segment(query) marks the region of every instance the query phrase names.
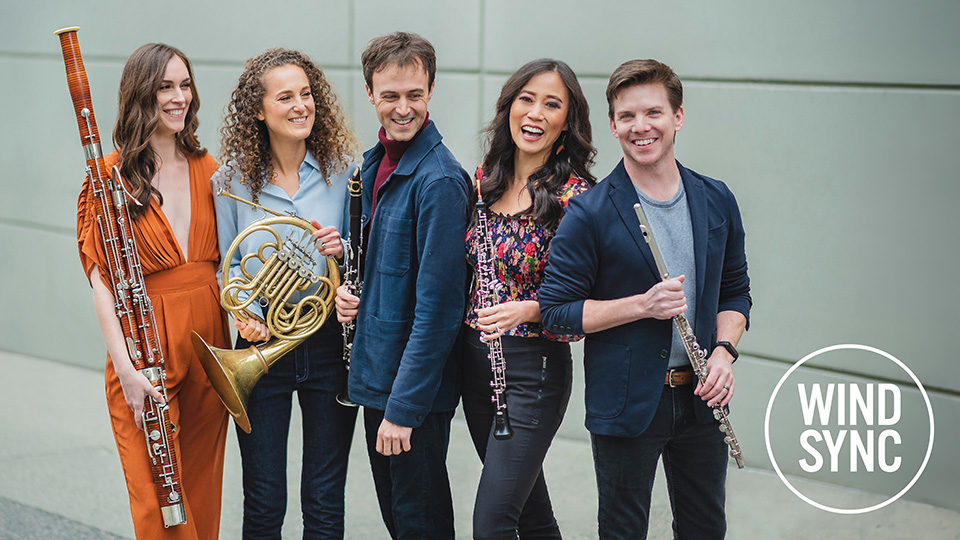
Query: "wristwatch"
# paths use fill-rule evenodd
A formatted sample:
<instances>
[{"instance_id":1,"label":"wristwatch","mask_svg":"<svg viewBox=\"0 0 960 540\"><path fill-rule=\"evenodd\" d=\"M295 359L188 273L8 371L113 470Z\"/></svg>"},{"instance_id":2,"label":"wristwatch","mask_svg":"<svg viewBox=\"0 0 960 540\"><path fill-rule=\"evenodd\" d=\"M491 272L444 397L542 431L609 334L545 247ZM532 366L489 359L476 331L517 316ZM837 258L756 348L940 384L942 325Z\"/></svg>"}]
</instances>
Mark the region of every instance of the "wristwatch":
<instances>
[{"instance_id":1,"label":"wristwatch","mask_svg":"<svg viewBox=\"0 0 960 540\"><path fill-rule=\"evenodd\" d=\"M739 354L737 350L731 342L727 341L717 341L716 346L724 347L730 354L734 360L730 363L734 363L738 358Z\"/></svg>"}]
</instances>

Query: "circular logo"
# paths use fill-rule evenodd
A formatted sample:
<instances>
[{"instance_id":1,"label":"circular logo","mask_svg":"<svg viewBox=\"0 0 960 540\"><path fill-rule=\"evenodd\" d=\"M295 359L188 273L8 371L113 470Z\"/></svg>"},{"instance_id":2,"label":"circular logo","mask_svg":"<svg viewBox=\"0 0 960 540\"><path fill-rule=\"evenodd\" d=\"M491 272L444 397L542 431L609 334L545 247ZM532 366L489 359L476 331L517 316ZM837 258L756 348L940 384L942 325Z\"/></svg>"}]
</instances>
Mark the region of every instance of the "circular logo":
<instances>
[{"instance_id":1,"label":"circular logo","mask_svg":"<svg viewBox=\"0 0 960 540\"><path fill-rule=\"evenodd\" d=\"M934 440L934 416L928 395L916 375L899 359L877 348L855 344L840 344L817 350L798 361L781 377L768 402L764 423L764 433L768 455L774 469L781 480L797 497L816 508L838 514L862 514L882 508L902 497L919 479L930 457ZM777 422L777 437L771 437L771 418L777 398L788 381L803 364L818 356L838 353L868 355L872 360L879 356L895 364L912 379L925 406L929 424L928 444L921 460L919 453L910 462L897 452L904 449L900 428L916 430L919 423L910 421L903 413L905 399L899 384L892 382L850 382L833 372L823 381L797 376L796 399L782 399L777 417L786 420ZM787 478L775 456L773 440L780 441L778 451L791 457L785 464L799 466L798 473L820 479L822 475L828 475L826 481L844 474L866 480L900 478L905 485L883 502L860 508L841 508L835 503L827 504L803 493ZM908 476L914 466L917 470L913 477ZM798 437L797 420L801 425ZM908 439L916 440L915 432ZM919 411L919 405L910 409Z\"/></svg>"}]
</instances>

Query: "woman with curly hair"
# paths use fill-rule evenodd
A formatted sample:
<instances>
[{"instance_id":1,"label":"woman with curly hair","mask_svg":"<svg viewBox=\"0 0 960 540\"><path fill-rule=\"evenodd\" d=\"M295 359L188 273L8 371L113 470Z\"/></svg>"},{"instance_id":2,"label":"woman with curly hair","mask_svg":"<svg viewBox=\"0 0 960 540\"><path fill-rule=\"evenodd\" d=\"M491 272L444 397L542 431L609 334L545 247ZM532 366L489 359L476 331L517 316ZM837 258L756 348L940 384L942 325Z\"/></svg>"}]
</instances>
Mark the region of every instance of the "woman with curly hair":
<instances>
[{"instance_id":1,"label":"woman with curly hair","mask_svg":"<svg viewBox=\"0 0 960 540\"><path fill-rule=\"evenodd\" d=\"M505 82L496 105L496 115L485 130L489 143L483 163L477 170L475 180L487 209L487 226L494 253L493 274L479 277L495 282L497 305L483 308L475 286L465 321L462 392L463 407L472 439L483 464L473 515L474 539L561 538L543 476L542 463L563 417L570 396L572 364L569 342L579 337L553 335L542 328L537 294L544 275L549 245L570 198L590 188L596 182L589 170L596 152L591 141L588 105L573 71L564 62L541 58L524 65ZM506 403L513 434L508 440L495 438L488 341L499 338L506 367ZM476 269L478 245L483 243L475 227L468 228L466 239L469 262Z\"/></svg>"},{"instance_id":2,"label":"woman with curly hair","mask_svg":"<svg viewBox=\"0 0 960 540\"><path fill-rule=\"evenodd\" d=\"M108 410L127 485L136 538L216 540L219 534L223 464L228 415L205 375L188 335L194 330L214 347L229 345L228 327L220 306L216 272L220 257L217 247L216 224L210 179L217 165L195 137L199 100L190 62L182 52L165 44L146 44L135 51L126 62L120 79L118 112L112 140L117 150L104 159L108 169L117 164L126 187L140 204L128 204L146 290L151 302L164 360L169 418L177 428L170 438L178 453L186 523L165 529L141 424L146 395L162 404L164 396L133 366L116 311L115 298L106 273L110 260L104 246L88 178L79 198L77 232L81 263L93 289L94 304L108 352L105 381Z\"/></svg>"},{"instance_id":3,"label":"woman with curly hair","mask_svg":"<svg viewBox=\"0 0 960 540\"><path fill-rule=\"evenodd\" d=\"M322 71L301 52L282 49L271 49L247 61L230 101L222 134L222 165L214 179L218 187L280 213L290 213L312 219L321 255L343 256L343 248L339 232L346 224L347 181L356 168L351 157L357 145L335 96ZM287 445L293 393L297 393L303 420L303 458L301 474L301 505L305 538L343 538L344 491L348 456L357 410L337 404L336 395L344 388L347 374L342 357L342 329L334 317L329 317L321 328L272 366L255 386L246 405L252 433L237 429L242 461L244 498L243 539L279 537L286 509L286 475ZM238 233L256 220L265 217L264 212L228 197L216 197L217 219L222 257ZM271 337L266 325L252 318L247 321L233 320L239 334L236 349L246 348ZM245 237L231 262L231 275L238 275L241 258L256 251L270 235L262 232ZM284 239L295 227L282 225L275 227ZM247 263L246 269L252 273L259 269ZM325 273L322 265L314 271Z\"/></svg>"}]
</instances>

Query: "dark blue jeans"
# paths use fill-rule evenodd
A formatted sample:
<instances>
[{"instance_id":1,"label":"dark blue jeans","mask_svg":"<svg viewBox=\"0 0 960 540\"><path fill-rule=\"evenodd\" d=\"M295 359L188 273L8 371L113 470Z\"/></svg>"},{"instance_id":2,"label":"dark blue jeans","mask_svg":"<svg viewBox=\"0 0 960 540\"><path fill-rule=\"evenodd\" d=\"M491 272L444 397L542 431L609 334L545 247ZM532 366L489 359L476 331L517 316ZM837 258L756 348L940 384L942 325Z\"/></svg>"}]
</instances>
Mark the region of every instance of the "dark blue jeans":
<instances>
[{"instance_id":1,"label":"dark blue jeans","mask_svg":"<svg viewBox=\"0 0 960 540\"><path fill-rule=\"evenodd\" d=\"M708 540L724 538L726 530L725 507L725 483L728 460L727 448L717 421L702 424L696 419L693 408L694 400L701 399L693 394L694 384L673 388L665 387L650 426L639 437L617 437L591 434L599 497L599 537L603 540L646 538L649 520L650 503L658 458L662 457L673 516L674 539Z\"/></svg>"},{"instance_id":2,"label":"dark blue jeans","mask_svg":"<svg viewBox=\"0 0 960 540\"><path fill-rule=\"evenodd\" d=\"M542 470L542 463L563 418L570 396L572 380L572 362L569 344L553 342L540 338L502 337L501 344L506 364L507 408L513 435L510 439L498 440L493 437L494 409L490 384L492 377L487 345L480 341L478 331L466 327L463 333L462 402L470 433L483 466L473 513L473 538L477 540L517 540L546 539L557 540L561 538Z\"/></svg>"},{"instance_id":3,"label":"dark blue jeans","mask_svg":"<svg viewBox=\"0 0 960 540\"><path fill-rule=\"evenodd\" d=\"M336 320L329 320L321 329L274 364L256 385L250 396L247 408L252 430L248 434L236 428L242 459L244 496L243 535L244 540L279 539L287 505L287 444L293 396L295 391L302 411L303 433L303 459L301 467L301 503L304 539L342 539L344 534L344 493L348 458L357 411L338 404L334 397L343 390L347 374L342 357L342 337ZM245 340L238 338L237 348L249 346Z\"/></svg>"},{"instance_id":4,"label":"dark blue jeans","mask_svg":"<svg viewBox=\"0 0 960 540\"><path fill-rule=\"evenodd\" d=\"M452 499L446 465L446 459L453 411L427 414L421 426L413 429L410 442L411 450L398 455L384 456L376 451L377 434L385 412L364 406L364 420L367 448L382 518L393 540L451 540L455 539Z\"/></svg>"}]
</instances>

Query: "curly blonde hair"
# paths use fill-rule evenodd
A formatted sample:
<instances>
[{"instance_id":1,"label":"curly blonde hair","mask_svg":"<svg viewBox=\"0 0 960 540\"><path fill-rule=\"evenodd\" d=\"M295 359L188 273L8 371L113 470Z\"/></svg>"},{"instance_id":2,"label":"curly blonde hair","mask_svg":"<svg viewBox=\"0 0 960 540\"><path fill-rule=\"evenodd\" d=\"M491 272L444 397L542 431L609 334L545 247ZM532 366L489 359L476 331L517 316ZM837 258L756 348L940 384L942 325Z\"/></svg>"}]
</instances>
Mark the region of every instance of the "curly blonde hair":
<instances>
[{"instance_id":1,"label":"curly blonde hair","mask_svg":"<svg viewBox=\"0 0 960 540\"><path fill-rule=\"evenodd\" d=\"M297 51L278 48L271 48L255 58L247 60L227 108L224 124L220 129L221 139L220 162L226 165L225 183L239 171L241 184L247 185L255 203L264 187L276 175L270 156L270 140L265 122L258 119L265 93L263 77L269 70L286 65L299 66L307 76L315 105L316 115L312 131L305 142L307 149L316 159L324 176L328 177L344 170L359 147L336 96L321 69L305 55Z\"/></svg>"}]
</instances>

